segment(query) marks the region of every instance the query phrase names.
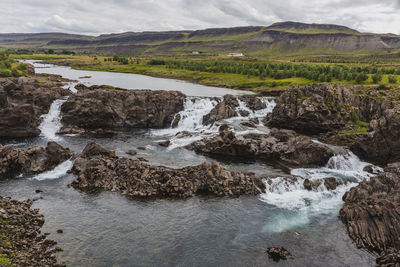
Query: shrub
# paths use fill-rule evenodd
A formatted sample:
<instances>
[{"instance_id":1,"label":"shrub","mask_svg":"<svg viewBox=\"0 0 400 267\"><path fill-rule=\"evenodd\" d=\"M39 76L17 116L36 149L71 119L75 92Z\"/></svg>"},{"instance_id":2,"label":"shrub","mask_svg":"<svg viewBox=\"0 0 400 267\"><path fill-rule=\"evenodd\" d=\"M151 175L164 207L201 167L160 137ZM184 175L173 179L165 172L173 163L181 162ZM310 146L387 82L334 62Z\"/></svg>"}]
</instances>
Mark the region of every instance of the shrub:
<instances>
[{"instance_id":1,"label":"shrub","mask_svg":"<svg viewBox=\"0 0 400 267\"><path fill-rule=\"evenodd\" d=\"M388 78L388 82L392 84L396 84L397 82L397 77L392 75L391 74Z\"/></svg>"},{"instance_id":2,"label":"shrub","mask_svg":"<svg viewBox=\"0 0 400 267\"><path fill-rule=\"evenodd\" d=\"M0 77L10 77L12 75L11 70L7 69L0 69Z\"/></svg>"},{"instance_id":3,"label":"shrub","mask_svg":"<svg viewBox=\"0 0 400 267\"><path fill-rule=\"evenodd\" d=\"M372 74L372 79L374 83L378 83L381 82L383 77L382 74L378 73L377 73L373 75Z\"/></svg>"}]
</instances>

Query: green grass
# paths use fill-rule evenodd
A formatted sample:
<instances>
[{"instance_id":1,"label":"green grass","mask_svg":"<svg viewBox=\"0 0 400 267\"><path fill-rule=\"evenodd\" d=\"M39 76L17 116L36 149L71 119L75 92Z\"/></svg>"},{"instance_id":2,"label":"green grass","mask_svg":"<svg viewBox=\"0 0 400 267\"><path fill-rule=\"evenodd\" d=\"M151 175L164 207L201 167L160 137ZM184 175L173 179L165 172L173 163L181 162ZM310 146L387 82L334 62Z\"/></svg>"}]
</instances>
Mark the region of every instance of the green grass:
<instances>
[{"instance_id":1,"label":"green grass","mask_svg":"<svg viewBox=\"0 0 400 267\"><path fill-rule=\"evenodd\" d=\"M354 124L354 128L350 130L346 130L342 131L339 132L339 135L349 135L366 134L367 132L367 128L369 124L369 123L361 121L357 119L353 122Z\"/></svg>"},{"instance_id":2,"label":"green grass","mask_svg":"<svg viewBox=\"0 0 400 267\"><path fill-rule=\"evenodd\" d=\"M350 135L363 134L367 134L367 128L365 127L358 127L351 130L341 131L340 130L339 135Z\"/></svg>"},{"instance_id":3,"label":"green grass","mask_svg":"<svg viewBox=\"0 0 400 267\"><path fill-rule=\"evenodd\" d=\"M262 93L285 89L293 85L304 85L312 83L319 83L315 81L303 78L295 77L284 79L262 78L258 76L250 76L241 74L223 73L203 72L180 69L172 69L162 65L148 65L147 62L155 57L148 56L139 58L140 64L131 64L125 65L112 61L103 61L107 57L100 56L76 55L77 56L55 55L35 54L33 55L11 55L11 58L31 59L44 60L52 62L67 60L71 62L71 67L75 69L98 71L105 71L140 74L157 77L171 78L178 79L211 86L224 87L235 89L244 89ZM226 60L226 58L214 56L199 56L195 57L187 56L175 56L163 57L167 59L178 60L201 61L205 60L212 61ZM270 56L272 57L252 58L237 59L244 62L249 61L272 62L291 62L292 57ZM332 82L351 84L356 84L356 81L343 81L334 79ZM384 75L380 84L384 85L388 85L388 75ZM367 80L361 84L373 84L370 74ZM359 65L355 64L340 64L351 66L364 66L370 64L364 63ZM334 65L334 63L309 63L311 64ZM397 84L400 84L400 75L396 75L397 79ZM300 63L291 63L294 64L309 64L304 62Z\"/></svg>"}]
</instances>

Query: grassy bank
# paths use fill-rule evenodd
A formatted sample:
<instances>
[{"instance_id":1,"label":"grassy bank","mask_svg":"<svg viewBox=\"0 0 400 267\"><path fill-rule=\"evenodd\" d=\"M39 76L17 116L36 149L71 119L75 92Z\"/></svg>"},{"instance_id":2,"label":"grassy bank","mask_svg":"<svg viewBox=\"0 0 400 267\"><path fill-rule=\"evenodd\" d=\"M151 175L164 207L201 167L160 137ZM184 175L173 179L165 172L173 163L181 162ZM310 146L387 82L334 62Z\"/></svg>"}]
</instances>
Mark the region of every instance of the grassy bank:
<instances>
[{"instance_id":1,"label":"grassy bank","mask_svg":"<svg viewBox=\"0 0 400 267\"><path fill-rule=\"evenodd\" d=\"M283 90L293 85L304 85L312 83L331 82L336 82L350 84L364 84L368 85L375 84L395 85L400 84L400 69L396 66L389 66L379 67L372 63L355 64L351 63L333 63L317 62L310 63L303 60L299 63L287 58L277 58L269 59L263 58L255 59L235 60L219 57L181 57L159 58L147 57L137 58L107 57L80 55L73 56L57 55L13 55L14 58L45 60L56 64L67 65L75 69L98 71L104 71L139 74L151 76L184 80L205 85L255 91L259 93L270 93ZM231 67L240 66L240 70Z\"/></svg>"},{"instance_id":2,"label":"grassy bank","mask_svg":"<svg viewBox=\"0 0 400 267\"><path fill-rule=\"evenodd\" d=\"M28 73L28 69L26 64L24 64L17 62L11 58L8 54L0 52L0 78L9 77L17 77L25 75Z\"/></svg>"}]
</instances>

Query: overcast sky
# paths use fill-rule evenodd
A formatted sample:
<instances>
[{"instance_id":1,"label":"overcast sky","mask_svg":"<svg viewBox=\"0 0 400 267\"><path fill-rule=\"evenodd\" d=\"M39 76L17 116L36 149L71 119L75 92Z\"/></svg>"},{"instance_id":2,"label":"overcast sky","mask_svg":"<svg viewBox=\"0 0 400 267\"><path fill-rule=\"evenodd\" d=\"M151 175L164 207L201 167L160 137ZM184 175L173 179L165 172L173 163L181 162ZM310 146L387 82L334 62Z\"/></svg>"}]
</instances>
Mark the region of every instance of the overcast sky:
<instances>
[{"instance_id":1,"label":"overcast sky","mask_svg":"<svg viewBox=\"0 0 400 267\"><path fill-rule=\"evenodd\" d=\"M400 34L400 0L59 0L0 0L0 32L6 33L15 32L62 32L97 35L103 33L107 33L131 31L153 31L201 29L213 27L225 27L255 25L269 25L275 22L284 21L295 21L311 23L330 23L344 25L362 31L382 33L393 33Z\"/></svg>"}]
</instances>

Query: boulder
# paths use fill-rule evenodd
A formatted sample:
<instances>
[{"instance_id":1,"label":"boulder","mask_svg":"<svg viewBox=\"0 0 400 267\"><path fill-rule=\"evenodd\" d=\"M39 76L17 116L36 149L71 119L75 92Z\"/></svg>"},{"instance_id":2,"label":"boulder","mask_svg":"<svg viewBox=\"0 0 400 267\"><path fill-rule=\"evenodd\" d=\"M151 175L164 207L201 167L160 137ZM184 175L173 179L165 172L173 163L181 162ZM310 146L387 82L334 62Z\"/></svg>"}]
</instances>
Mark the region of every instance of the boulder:
<instances>
[{"instance_id":1,"label":"boulder","mask_svg":"<svg viewBox=\"0 0 400 267\"><path fill-rule=\"evenodd\" d=\"M21 174L33 175L54 169L56 166L69 159L72 155L68 148L64 148L54 142L49 142L47 147L39 146L33 146L26 148L16 148L12 146L0 146L0 177L4 177L15 176Z\"/></svg>"},{"instance_id":2,"label":"boulder","mask_svg":"<svg viewBox=\"0 0 400 267\"><path fill-rule=\"evenodd\" d=\"M249 116L250 112L246 110L242 110L237 111L237 109L240 105L239 101L242 101L246 107L253 111L254 111L266 108L266 104L262 102L260 98L252 96L241 96L225 95L222 101L217 104L211 111L211 112L203 117L203 125L210 125L220 120L226 119L238 116L238 114L243 117Z\"/></svg>"},{"instance_id":3,"label":"boulder","mask_svg":"<svg viewBox=\"0 0 400 267\"><path fill-rule=\"evenodd\" d=\"M387 264L392 260L391 264L395 264L400 248L400 187L400 162L394 164L390 164L385 168L385 172L381 173L377 176L372 178L368 181L361 182L358 186L353 188L343 196L344 205L340 212L340 218L346 225L350 236L359 248L364 248L382 255L378 260ZM394 265L384 265L387 266L396 266Z\"/></svg>"},{"instance_id":4,"label":"boulder","mask_svg":"<svg viewBox=\"0 0 400 267\"><path fill-rule=\"evenodd\" d=\"M321 144L313 142L311 138L305 136L297 135L294 131L286 130L271 129L270 134L250 134L240 137L236 137L234 133L228 129L228 125L220 126L219 135L214 137L195 142L187 147L197 152L213 155L220 155L236 157L243 157L264 160L273 160L288 164L292 166L324 166L334 154L330 148Z\"/></svg>"},{"instance_id":5,"label":"boulder","mask_svg":"<svg viewBox=\"0 0 400 267\"><path fill-rule=\"evenodd\" d=\"M163 141L159 141L157 142L159 146L166 147L168 147L170 144L171 143L170 140L161 140Z\"/></svg>"},{"instance_id":6,"label":"boulder","mask_svg":"<svg viewBox=\"0 0 400 267\"><path fill-rule=\"evenodd\" d=\"M267 250L268 257L272 259L277 262L278 262L281 260L286 260L292 258L292 256L290 252L288 250L281 246L278 246L274 247L269 247Z\"/></svg>"},{"instance_id":7,"label":"boulder","mask_svg":"<svg viewBox=\"0 0 400 267\"><path fill-rule=\"evenodd\" d=\"M94 144L89 144L75 162L71 171L78 176L72 183L71 186L86 192L107 191L116 191L130 197L188 197L198 194L210 194L218 196L256 195L262 192L266 188L259 177L258 179L253 173L232 172L225 169L218 163L206 163L196 166L192 166L180 169L175 169L159 166L152 166L138 159L132 159L116 157L112 151L105 153L106 149ZM96 153L87 153L87 151L91 151L95 148Z\"/></svg>"},{"instance_id":8,"label":"boulder","mask_svg":"<svg viewBox=\"0 0 400 267\"><path fill-rule=\"evenodd\" d=\"M226 119L237 116L238 115L235 108L239 106L239 105L238 101L236 97L231 95L225 95L223 100L214 107L209 114L203 116L203 125L210 125L214 123L219 120Z\"/></svg>"},{"instance_id":9,"label":"boulder","mask_svg":"<svg viewBox=\"0 0 400 267\"><path fill-rule=\"evenodd\" d=\"M128 90L120 89L116 88L112 89L105 87L87 88L82 85L76 94L70 97L62 106L61 111L63 128L60 131L78 129L80 133L82 129L88 132L96 133L96 130L102 129L102 132L115 129L142 127L145 128L157 128L170 127L175 116L178 112L182 111L185 98L183 94L177 91Z\"/></svg>"},{"instance_id":10,"label":"boulder","mask_svg":"<svg viewBox=\"0 0 400 267\"><path fill-rule=\"evenodd\" d=\"M328 177L323 179L325 187L328 189L326 190L335 190L338 186L343 184L343 181L341 180L339 180L333 177Z\"/></svg>"}]
</instances>

